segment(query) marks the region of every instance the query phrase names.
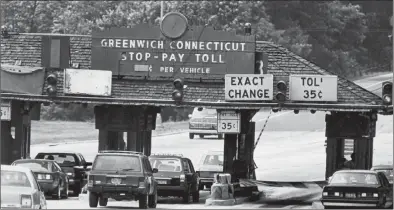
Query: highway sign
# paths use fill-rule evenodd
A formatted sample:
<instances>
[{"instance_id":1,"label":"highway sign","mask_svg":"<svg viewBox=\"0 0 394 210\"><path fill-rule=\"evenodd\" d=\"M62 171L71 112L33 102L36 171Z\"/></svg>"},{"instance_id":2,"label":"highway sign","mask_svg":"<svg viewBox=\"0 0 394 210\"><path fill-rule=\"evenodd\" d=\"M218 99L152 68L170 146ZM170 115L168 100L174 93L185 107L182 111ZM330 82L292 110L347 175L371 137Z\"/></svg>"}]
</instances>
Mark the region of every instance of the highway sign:
<instances>
[{"instance_id":1,"label":"highway sign","mask_svg":"<svg viewBox=\"0 0 394 210\"><path fill-rule=\"evenodd\" d=\"M9 102L2 102L1 105L1 111L0 113L2 122L3 121L10 121L11 119L11 103Z\"/></svg>"},{"instance_id":2,"label":"highway sign","mask_svg":"<svg viewBox=\"0 0 394 210\"><path fill-rule=\"evenodd\" d=\"M297 101L337 101L337 94L338 90L337 86L338 84L338 80L337 76L333 75L290 75L289 88L289 96L290 100Z\"/></svg>"},{"instance_id":3,"label":"highway sign","mask_svg":"<svg viewBox=\"0 0 394 210\"><path fill-rule=\"evenodd\" d=\"M229 133L236 134L240 133L240 114L233 110L228 110L224 111L218 111L217 116L217 127L218 133Z\"/></svg>"},{"instance_id":4,"label":"highway sign","mask_svg":"<svg viewBox=\"0 0 394 210\"><path fill-rule=\"evenodd\" d=\"M225 74L225 101L258 101L273 100L273 74Z\"/></svg>"}]
</instances>

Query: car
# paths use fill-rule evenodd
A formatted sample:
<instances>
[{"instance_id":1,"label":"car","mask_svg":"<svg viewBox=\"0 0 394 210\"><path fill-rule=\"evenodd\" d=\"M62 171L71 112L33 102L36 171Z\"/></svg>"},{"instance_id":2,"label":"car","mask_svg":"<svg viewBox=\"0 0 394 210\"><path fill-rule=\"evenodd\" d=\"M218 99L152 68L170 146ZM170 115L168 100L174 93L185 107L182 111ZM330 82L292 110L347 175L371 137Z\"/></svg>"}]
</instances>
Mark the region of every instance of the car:
<instances>
[{"instance_id":1,"label":"car","mask_svg":"<svg viewBox=\"0 0 394 210\"><path fill-rule=\"evenodd\" d=\"M156 208L157 202L157 182L154 177L153 174L158 172L157 169L151 167L148 157L139 152L125 151L120 151L102 150L95 157L91 171L89 171L87 188L89 196L89 207L97 207L98 203L101 206L106 206L109 198L111 198L117 201L128 200L139 200L139 208Z\"/></svg>"},{"instance_id":2,"label":"car","mask_svg":"<svg viewBox=\"0 0 394 210\"><path fill-rule=\"evenodd\" d=\"M66 174L56 162L52 160L34 159L21 159L13 162L11 165L29 168L32 171L45 195L51 196L55 199L68 198L69 190L69 183L68 178Z\"/></svg>"},{"instance_id":3,"label":"car","mask_svg":"<svg viewBox=\"0 0 394 210\"><path fill-rule=\"evenodd\" d=\"M321 201L325 209L335 208L336 209L343 207L366 208L383 208L392 203L393 191L386 177L383 173L369 170L341 170L334 173L330 178L327 185L323 189Z\"/></svg>"},{"instance_id":4,"label":"car","mask_svg":"<svg viewBox=\"0 0 394 210\"><path fill-rule=\"evenodd\" d=\"M203 191L204 187L208 188L212 188L211 187L214 181L214 174L217 173L222 173L223 171L223 160L224 156L223 152L219 151L208 151L202 158L199 163L198 169L197 172L199 175L199 189Z\"/></svg>"},{"instance_id":5,"label":"car","mask_svg":"<svg viewBox=\"0 0 394 210\"><path fill-rule=\"evenodd\" d=\"M389 181L389 182L392 186L393 182L393 165L377 165L373 167L372 166L371 170L381 172L383 172Z\"/></svg>"},{"instance_id":6,"label":"car","mask_svg":"<svg viewBox=\"0 0 394 210\"><path fill-rule=\"evenodd\" d=\"M195 171L192 161L188 158L183 157L182 155L168 154L152 154L149 158L152 167L158 169L158 173L154 175L158 183L158 196L168 197L171 196L181 197L184 203L190 203L190 196L192 196L192 202L199 202L199 191L198 187L199 179L198 175Z\"/></svg>"},{"instance_id":7,"label":"car","mask_svg":"<svg viewBox=\"0 0 394 210\"><path fill-rule=\"evenodd\" d=\"M46 159L52 155L53 158L67 175L68 176L70 188L73 192L74 196L78 196L81 192L84 183L84 179L88 170L87 167L92 165L92 163L86 161L83 155L79 153L69 152L41 152L36 155L35 159Z\"/></svg>"},{"instance_id":8,"label":"car","mask_svg":"<svg viewBox=\"0 0 394 210\"><path fill-rule=\"evenodd\" d=\"M223 139L223 134L217 132L217 110L215 109L210 109L199 107L195 107L192 113L193 114L189 114L189 138L192 139L194 138L194 135L199 135L200 138L204 138L204 136L209 135L217 135L219 139Z\"/></svg>"},{"instance_id":9,"label":"car","mask_svg":"<svg viewBox=\"0 0 394 210\"><path fill-rule=\"evenodd\" d=\"M1 165L1 208L20 209L18 208L37 209L47 209L47 205L45 197L32 171L28 168L24 167L5 165Z\"/></svg>"}]
</instances>

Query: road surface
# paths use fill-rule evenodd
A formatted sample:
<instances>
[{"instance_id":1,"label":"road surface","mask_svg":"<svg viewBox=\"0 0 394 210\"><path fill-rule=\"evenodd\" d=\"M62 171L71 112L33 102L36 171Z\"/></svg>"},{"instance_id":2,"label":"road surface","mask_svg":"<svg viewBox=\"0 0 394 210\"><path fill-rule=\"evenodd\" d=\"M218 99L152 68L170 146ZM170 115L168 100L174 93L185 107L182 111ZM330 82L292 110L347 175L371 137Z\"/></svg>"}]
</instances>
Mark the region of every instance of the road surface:
<instances>
[{"instance_id":1,"label":"road surface","mask_svg":"<svg viewBox=\"0 0 394 210\"><path fill-rule=\"evenodd\" d=\"M265 130L262 134L260 142L255 151L255 161L258 167L256 174L258 180L275 181L293 181L324 180L325 166L325 150L324 146L325 136L324 131L325 127L324 112L317 112L313 115L309 112L302 112L295 114L291 110L271 114ZM214 150L223 150L223 141L215 138L194 139L190 140L186 132L180 134L154 137L152 141L152 153L174 153L187 155L193 162L196 168L201 156L207 149ZM374 142L374 151L373 164L392 164L393 157L393 116L378 116L377 132ZM34 145L31 149L32 158L40 151L66 151L81 152L87 160L93 160L98 148L97 139L81 143ZM48 200L48 208L88 208L87 201L80 201L75 198L71 198L67 200L55 201ZM361 80L356 82L367 89L373 90L378 94L381 81L392 80L393 74L389 74ZM312 208L311 205L270 205L255 203L246 203L238 206L222 207L211 206L208 208L277 208ZM185 209L194 208L204 208L203 201L208 195L203 192L200 204L181 204L179 200L165 200L165 203L159 203L158 208L181 208ZM262 111L255 115L253 119L256 123L256 139L270 112ZM134 207L138 206L136 202L109 202L109 206L116 208Z\"/></svg>"}]
</instances>

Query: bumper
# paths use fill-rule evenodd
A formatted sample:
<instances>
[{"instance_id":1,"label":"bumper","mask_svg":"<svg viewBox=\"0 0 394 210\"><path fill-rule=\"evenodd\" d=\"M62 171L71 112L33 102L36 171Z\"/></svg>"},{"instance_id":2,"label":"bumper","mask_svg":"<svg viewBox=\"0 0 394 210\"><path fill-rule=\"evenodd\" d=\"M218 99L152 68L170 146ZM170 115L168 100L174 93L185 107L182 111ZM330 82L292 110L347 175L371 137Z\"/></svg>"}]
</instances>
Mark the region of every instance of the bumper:
<instances>
[{"instance_id":1,"label":"bumper","mask_svg":"<svg viewBox=\"0 0 394 210\"><path fill-rule=\"evenodd\" d=\"M213 184L213 180L214 182L213 178L200 178L199 184Z\"/></svg>"},{"instance_id":2,"label":"bumper","mask_svg":"<svg viewBox=\"0 0 394 210\"><path fill-rule=\"evenodd\" d=\"M80 180L78 180L73 177L68 177L69 179L69 186L71 187L77 185L81 184L80 183Z\"/></svg>"},{"instance_id":3,"label":"bumper","mask_svg":"<svg viewBox=\"0 0 394 210\"><path fill-rule=\"evenodd\" d=\"M323 206L336 207L378 207L379 205L379 201L377 200L359 200L361 199L353 200L347 200L329 199L322 199L321 201L323 205Z\"/></svg>"},{"instance_id":4,"label":"bumper","mask_svg":"<svg viewBox=\"0 0 394 210\"><path fill-rule=\"evenodd\" d=\"M177 186L163 185L159 185L158 184L157 189L158 196L181 196L186 192L188 191L188 187L183 185Z\"/></svg>"},{"instance_id":5,"label":"bumper","mask_svg":"<svg viewBox=\"0 0 394 210\"><path fill-rule=\"evenodd\" d=\"M6 204L8 203L4 204L2 202L1 207L1 209L39 209L40 205L36 205L34 204L33 203L32 208L22 208L20 204Z\"/></svg>"},{"instance_id":6,"label":"bumper","mask_svg":"<svg viewBox=\"0 0 394 210\"><path fill-rule=\"evenodd\" d=\"M216 131L218 130L207 130L193 129L189 129L189 133L194 134L198 134L196 135L201 134L213 135L217 135L220 134Z\"/></svg>"},{"instance_id":7,"label":"bumper","mask_svg":"<svg viewBox=\"0 0 394 210\"><path fill-rule=\"evenodd\" d=\"M57 190L58 185L54 185L53 182L39 182L41 181L38 182L40 186L44 192L45 193L51 193L55 191L56 190Z\"/></svg>"},{"instance_id":8,"label":"bumper","mask_svg":"<svg viewBox=\"0 0 394 210\"><path fill-rule=\"evenodd\" d=\"M136 186L111 186L99 185L95 185L97 186L89 187L88 186L88 191L91 192L101 194L114 194L119 195L117 194L124 195L135 195L148 194L149 192L147 188L140 188Z\"/></svg>"}]
</instances>

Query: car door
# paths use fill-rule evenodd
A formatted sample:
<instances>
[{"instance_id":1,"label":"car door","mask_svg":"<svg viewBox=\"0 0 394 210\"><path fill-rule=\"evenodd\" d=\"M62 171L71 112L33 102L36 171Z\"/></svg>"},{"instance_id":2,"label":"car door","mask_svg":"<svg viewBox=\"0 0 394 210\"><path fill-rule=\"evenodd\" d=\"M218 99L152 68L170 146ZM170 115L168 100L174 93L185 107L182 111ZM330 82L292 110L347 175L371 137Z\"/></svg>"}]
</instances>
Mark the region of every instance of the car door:
<instances>
[{"instance_id":1,"label":"car door","mask_svg":"<svg viewBox=\"0 0 394 210\"><path fill-rule=\"evenodd\" d=\"M391 187L390 188L390 184L385 174L381 172L378 173L378 174L382 183L382 184L384 187L384 192L386 195L386 201L391 203L393 199L392 196L393 198L393 191Z\"/></svg>"},{"instance_id":2,"label":"car door","mask_svg":"<svg viewBox=\"0 0 394 210\"><path fill-rule=\"evenodd\" d=\"M65 186L69 185L68 184L68 179L67 175L56 162L54 162L53 167L54 167L54 171L59 174L60 179L61 177L62 183L63 183L67 184Z\"/></svg>"},{"instance_id":3,"label":"car door","mask_svg":"<svg viewBox=\"0 0 394 210\"><path fill-rule=\"evenodd\" d=\"M198 174L196 172L194 168L194 166L191 160L190 159L186 159L189 165L190 171L192 175L192 183L196 185L193 185L197 188L195 189L198 190L198 186L199 180Z\"/></svg>"},{"instance_id":4,"label":"car door","mask_svg":"<svg viewBox=\"0 0 394 210\"><path fill-rule=\"evenodd\" d=\"M193 174L191 172L190 166L188 160L186 158L182 158L182 162L183 168L186 178L187 183L190 184L193 182Z\"/></svg>"},{"instance_id":5,"label":"car door","mask_svg":"<svg viewBox=\"0 0 394 210\"><path fill-rule=\"evenodd\" d=\"M150 163L147 157L144 157L142 163L143 161L144 172L145 170L145 175L149 181L150 185L149 188L150 186L149 194L153 194L155 192L156 186L156 181L153 175L153 171L151 167Z\"/></svg>"}]
</instances>

